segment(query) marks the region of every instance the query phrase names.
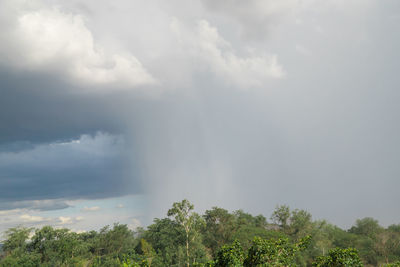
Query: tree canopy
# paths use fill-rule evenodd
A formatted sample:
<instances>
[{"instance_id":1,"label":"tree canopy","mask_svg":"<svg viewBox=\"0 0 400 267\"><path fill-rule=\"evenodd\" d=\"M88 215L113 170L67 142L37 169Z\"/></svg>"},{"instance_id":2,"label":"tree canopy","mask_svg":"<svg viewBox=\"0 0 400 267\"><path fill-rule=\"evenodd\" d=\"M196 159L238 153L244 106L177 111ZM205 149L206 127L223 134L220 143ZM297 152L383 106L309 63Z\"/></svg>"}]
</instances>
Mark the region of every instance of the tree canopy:
<instances>
[{"instance_id":1,"label":"tree canopy","mask_svg":"<svg viewBox=\"0 0 400 267\"><path fill-rule=\"evenodd\" d=\"M348 231L322 220L314 221L310 213L304 210L292 209L285 205L276 207L268 221L263 215L252 215L241 210L231 212L222 208L214 207L200 215L194 211L194 205L185 199L172 205L165 218L155 218L152 224L145 228L129 229L127 225L117 223L112 226L106 226L97 231L76 233L64 228L56 228L49 226L35 229L20 227L11 228L5 232L0 253L0 267L21 266L33 267L76 266L95 267L99 266L150 267L174 266L179 267L198 266L211 267L234 266L232 267L269 266L358 267L363 266L373 266L400 267L400 224L393 224L386 228L379 225L378 221L372 218L359 219Z\"/></svg>"}]
</instances>

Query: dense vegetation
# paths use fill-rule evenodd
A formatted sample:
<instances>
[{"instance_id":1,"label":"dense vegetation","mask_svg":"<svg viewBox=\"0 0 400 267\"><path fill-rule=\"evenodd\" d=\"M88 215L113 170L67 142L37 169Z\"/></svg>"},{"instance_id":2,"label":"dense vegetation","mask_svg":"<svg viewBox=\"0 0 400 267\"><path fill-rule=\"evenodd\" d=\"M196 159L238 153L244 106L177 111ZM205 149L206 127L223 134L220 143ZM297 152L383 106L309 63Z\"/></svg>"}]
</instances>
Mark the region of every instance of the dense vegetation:
<instances>
[{"instance_id":1,"label":"dense vegetation","mask_svg":"<svg viewBox=\"0 0 400 267\"><path fill-rule=\"evenodd\" d=\"M400 266L400 224L383 228L372 218L360 219L347 231L323 221L313 221L310 213L303 210L291 210L286 206L278 206L272 214L270 224L263 215L253 216L240 210L231 213L224 209L215 207L201 215L193 212L193 205L186 200L174 204L167 214L167 218L157 219L146 229L129 230L126 225L116 224L111 227L106 226L99 231L92 231L78 234L67 229L58 229L48 226L38 229L31 229L20 227L12 228L7 231L2 245L0 257L0 266L8 267L13 266L119 266L215 266L313 266L317 267L340 266Z\"/></svg>"}]
</instances>

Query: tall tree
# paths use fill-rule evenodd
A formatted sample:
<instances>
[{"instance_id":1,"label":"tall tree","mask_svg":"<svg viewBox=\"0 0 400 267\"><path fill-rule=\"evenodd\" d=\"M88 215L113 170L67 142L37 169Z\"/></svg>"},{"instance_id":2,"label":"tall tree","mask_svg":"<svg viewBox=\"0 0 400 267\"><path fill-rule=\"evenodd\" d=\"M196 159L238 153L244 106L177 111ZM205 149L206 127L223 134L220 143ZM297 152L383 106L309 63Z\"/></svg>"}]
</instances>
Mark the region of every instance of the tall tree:
<instances>
[{"instance_id":1,"label":"tall tree","mask_svg":"<svg viewBox=\"0 0 400 267\"><path fill-rule=\"evenodd\" d=\"M282 205L276 207L272 215L271 216L271 220L275 223L279 225L283 230L286 230L289 223L290 215L290 210L288 206L286 205Z\"/></svg>"},{"instance_id":2,"label":"tall tree","mask_svg":"<svg viewBox=\"0 0 400 267\"><path fill-rule=\"evenodd\" d=\"M168 211L167 215L174 218L177 223L183 227L185 233L186 265L189 267L190 263L190 247L189 249L190 244L199 234L198 229L205 223L202 219L197 213L193 212L194 205L190 203L186 198L180 202L173 203L173 207Z\"/></svg>"},{"instance_id":3,"label":"tall tree","mask_svg":"<svg viewBox=\"0 0 400 267\"><path fill-rule=\"evenodd\" d=\"M296 237L296 238L300 238L305 236L312 233L311 232L313 227L312 222L312 217L310 213L304 210L300 210L296 209L297 210L292 211L290 219L290 234Z\"/></svg>"}]
</instances>

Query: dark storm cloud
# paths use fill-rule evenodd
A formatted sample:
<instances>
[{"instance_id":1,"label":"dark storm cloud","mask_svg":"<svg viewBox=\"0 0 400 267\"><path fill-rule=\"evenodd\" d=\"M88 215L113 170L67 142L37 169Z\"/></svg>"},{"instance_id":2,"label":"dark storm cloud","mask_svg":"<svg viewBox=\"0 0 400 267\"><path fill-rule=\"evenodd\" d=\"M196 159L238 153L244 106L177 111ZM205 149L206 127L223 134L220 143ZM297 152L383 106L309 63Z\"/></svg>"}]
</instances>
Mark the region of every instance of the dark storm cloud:
<instances>
[{"instance_id":1,"label":"dark storm cloud","mask_svg":"<svg viewBox=\"0 0 400 267\"><path fill-rule=\"evenodd\" d=\"M30 200L64 199L95 198L102 198L121 195L129 193L138 193L140 189L138 184L134 187L129 186L129 190L125 187L135 180L131 173L127 173L126 156L124 150L124 142L121 137L97 132L96 136L83 135L78 139L66 142L58 142L33 145L32 149L4 152L0 153L0 197L3 202L16 201L7 208L21 208L29 206L33 209L56 209L62 208L62 203L46 205L46 201L35 206L35 202Z\"/></svg>"},{"instance_id":2,"label":"dark storm cloud","mask_svg":"<svg viewBox=\"0 0 400 267\"><path fill-rule=\"evenodd\" d=\"M64 209L70 207L71 207L65 200L59 199L53 199L49 200L36 200L26 201L22 200L22 201L3 200L0 205L0 210L8 210L13 209L11 210L20 209L28 209L40 211L46 211Z\"/></svg>"},{"instance_id":3,"label":"dark storm cloud","mask_svg":"<svg viewBox=\"0 0 400 267\"><path fill-rule=\"evenodd\" d=\"M67 199L83 198L88 199L109 197L142 192L141 183L138 172L131 161L134 156L125 146L131 146L131 140L124 140L124 128L118 114L124 109L114 111L115 105L119 105L119 95L85 93L59 79L38 73L20 72L12 72L3 68L0 72L0 189L1 209L28 208L43 210L66 208L65 202L60 201L55 204L38 204L30 200Z\"/></svg>"},{"instance_id":4,"label":"dark storm cloud","mask_svg":"<svg viewBox=\"0 0 400 267\"><path fill-rule=\"evenodd\" d=\"M108 132L118 132L121 128L118 121L107 111L110 107L107 97L103 95L79 94L79 90L72 87L57 79L57 77L52 78L42 74L22 73L16 73L3 69L0 69L1 90L0 105L0 146L9 143L28 141L29 142L50 142L56 140L75 138L84 133L93 133L100 130Z\"/></svg>"}]
</instances>

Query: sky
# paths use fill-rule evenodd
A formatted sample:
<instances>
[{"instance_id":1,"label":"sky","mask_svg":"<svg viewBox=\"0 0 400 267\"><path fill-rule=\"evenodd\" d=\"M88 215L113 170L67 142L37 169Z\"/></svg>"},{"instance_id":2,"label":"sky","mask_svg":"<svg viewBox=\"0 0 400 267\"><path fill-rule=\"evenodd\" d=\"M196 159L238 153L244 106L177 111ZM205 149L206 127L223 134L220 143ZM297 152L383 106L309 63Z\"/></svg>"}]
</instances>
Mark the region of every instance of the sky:
<instances>
[{"instance_id":1,"label":"sky","mask_svg":"<svg viewBox=\"0 0 400 267\"><path fill-rule=\"evenodd\" d=\"M147 0L70 0L0 0L0 161L0 232L17 225L40 227L47 224L79 231L95 229L118 222L126 224L133 229L150 224L155 217L164 218L172 203L188 198L199 213L216 206L232 210L240 209L269 218L277 205L288 205L293 209L306 209L317 219L323 219L347 229L359 218L374 217L384 226L400 223L399 202L400 105L400 74L400 2L396 0L192 0Z\"/></svg>"}]
</instances>

